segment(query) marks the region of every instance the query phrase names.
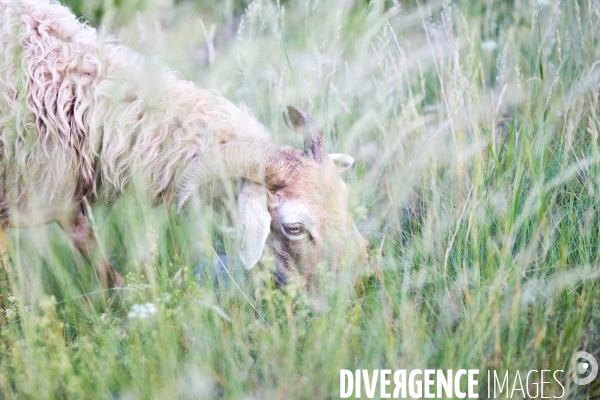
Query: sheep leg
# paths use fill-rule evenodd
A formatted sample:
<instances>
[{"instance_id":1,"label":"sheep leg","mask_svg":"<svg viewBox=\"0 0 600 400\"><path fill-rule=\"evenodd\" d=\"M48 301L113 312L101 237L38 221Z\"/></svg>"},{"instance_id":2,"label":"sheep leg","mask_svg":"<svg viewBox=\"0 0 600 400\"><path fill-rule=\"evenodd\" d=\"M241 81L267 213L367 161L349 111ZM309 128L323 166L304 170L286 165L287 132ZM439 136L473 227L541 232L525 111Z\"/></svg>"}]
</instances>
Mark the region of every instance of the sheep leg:
<instances>
[{"instance_id":1,"label":"sheep leg","mask_svg":"<svg viewBox=\"0 0 600 400\"><path fill-rule=\"evenodd\" d=\"M4 227L0 227L0 283L1 286L3 276L8 274L8 257L7 253L8 245L8 238L7 231Z\"/></svg>"},{"instance_id":2,"label":"sheep leg","mask_svg":"<svg viewBox=\"0 0 600 400\"><path fill-rule=\"evenodd\" d=\"M69 237L74 247L86 258L93 263L97 276L101 284L106 287L120 287L124 281L121 276L105 258L101 252L93 230L82 209L74 217L65 221L59 221L60 225Z\"/></svg>"},{"instance_id":3,"label":"sheep leg","mask_svg":"<svg viewBox=\"0 0 600 400\"><path fill-rule=\"evenodd\" d=\"M0 296L0 309L3 309L7 306L7 294L10 289L10 284L8 274L9 270L7 250L8 244L7 229L0 227ZM5 324L5 320L4 313L0 310L0 326L3 326Z\"/></svg>"}]
</instances>

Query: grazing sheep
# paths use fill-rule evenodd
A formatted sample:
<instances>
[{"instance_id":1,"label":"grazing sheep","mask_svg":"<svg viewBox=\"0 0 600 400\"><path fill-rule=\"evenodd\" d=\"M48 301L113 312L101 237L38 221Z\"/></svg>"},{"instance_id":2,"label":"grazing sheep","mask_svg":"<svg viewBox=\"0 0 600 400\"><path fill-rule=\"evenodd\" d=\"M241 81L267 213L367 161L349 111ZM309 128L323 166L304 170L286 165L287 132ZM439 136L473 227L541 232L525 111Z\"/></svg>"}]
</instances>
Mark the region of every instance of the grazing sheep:
<instances>
[{"instance_id":1,"label":"grazing sheep","mask_svg":"<svg viewBox=\"0 0 600 400\"><path fill-rule=\"evenodd\" d=\"M176 202L178 211L205 182L225 177L237 177L245 179L238 201L240 217L246 229L239 256L247 269L252 268L261 256L266 242L283 270L295 270L310 276L316 263L323 261L333 263L350 254L364 259L365 245L347 211L347 191L337 171L349 167L353 161L350 156L324 154L322 136L309 115L299 107L289 107L284 118L294 129L306 138L303 152L270 144L267 130L247 110L235 106L221 96L197 88L191 83L178 79L172 72L156 66L76 19L65 6L45 0L0 0L0 219L4 228L37 226L57 221L78 249L94 264L100 280L107 285L120 285L121 277L101 255L86 216L86 204L101 200L111 203L131 184L145 192L154 204Z\"/></svg>"}]
</instances>

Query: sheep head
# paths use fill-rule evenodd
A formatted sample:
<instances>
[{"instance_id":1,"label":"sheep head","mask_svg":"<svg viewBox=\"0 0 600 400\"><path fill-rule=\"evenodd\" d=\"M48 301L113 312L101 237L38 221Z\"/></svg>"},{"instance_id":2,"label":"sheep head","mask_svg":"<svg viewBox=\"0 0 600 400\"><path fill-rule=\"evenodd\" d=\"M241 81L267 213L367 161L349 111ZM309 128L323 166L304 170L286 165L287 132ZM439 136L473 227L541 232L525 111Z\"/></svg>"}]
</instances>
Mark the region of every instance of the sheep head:
<instances>
[{"instance_id":1,"label":"sheep head","mask_svg":"<svg viewBox=\"0 0 600 400\"><path fill-rule=\"evenodd\" d=\"M300 151L290 148L280 148L271 144L247 142L230 142L204 153L202 159L190 165L181 178L179 189L178 210L182 207L188 197L202 184L216 177L237 176L246 179L238 199L238 208L241 221L245 228L239 256L247 270L255 265L262 255L265 244L271 249L280 267L279 278L284 281L285 271L295 271L309 278L313 275L315 267L322 262L336 266L342 261L365 261L365 244L348 212L347 205L348 191L338 172L350 167L354 160L349 156L341 154L325 154L323 147L323 137L306 111L297 106L289 106L283 118L289 126L304 136L304 150Z\"/></svg>"}]
</instances>

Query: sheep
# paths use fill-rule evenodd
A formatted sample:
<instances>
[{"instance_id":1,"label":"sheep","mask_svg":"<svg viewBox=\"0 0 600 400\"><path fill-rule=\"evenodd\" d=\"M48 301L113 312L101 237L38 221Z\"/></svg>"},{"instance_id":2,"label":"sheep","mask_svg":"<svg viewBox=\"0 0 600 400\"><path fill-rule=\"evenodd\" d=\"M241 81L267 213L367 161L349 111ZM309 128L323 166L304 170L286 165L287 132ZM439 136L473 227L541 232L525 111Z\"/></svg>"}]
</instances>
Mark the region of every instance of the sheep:
<instances>
[{"instance_id":1,"label":"sheep","mask_svg":"<svg viewBox=\"0 0 600 400\"><path fill-rule=\"evenodd\" d=\"M303 152L271 144L269 131L244 107L236 106L220 95L197 88L193 83L179 79L172 71L154 64L76 19L69 9L50 0L0 0L0 220L3 232L10 228L39 226L55 222L61 226L74 245L95 267L99 279L105 286L120 286L123 279L102 255L87 217L88 207L100 202L112 203L132 184L155 205L175 203L178 213L205 183L222 178L242 178L244 183L237 199L240 219L245 230L239 254L245 268L251 269L261 258L266 243L278 263L278 275L283 282L287 271L296 271L307 277L311 277L318 262L339 263L341 257L351 254L359 261L365 260L365 243L348 212L346 187L337 172L351 166L354 160L345 154L325 154L322 135L308 113L300 107L290 106L283 114L288 125L305 138Z\"/></svg>"}]
</instances>

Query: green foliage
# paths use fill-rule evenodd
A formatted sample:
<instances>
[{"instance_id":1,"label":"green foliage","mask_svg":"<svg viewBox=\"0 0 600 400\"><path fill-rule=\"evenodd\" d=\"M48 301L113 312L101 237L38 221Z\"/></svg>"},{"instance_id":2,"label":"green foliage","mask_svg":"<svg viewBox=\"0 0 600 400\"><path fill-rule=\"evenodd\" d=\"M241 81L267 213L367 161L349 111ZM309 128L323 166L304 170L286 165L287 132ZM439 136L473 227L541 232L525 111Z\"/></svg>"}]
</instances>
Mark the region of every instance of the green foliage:
<instances>
[{"instance_id":1,"label":"green foliage","mask_svg":"<svg viewBox=\"0 0 600 400\"><path fill-rule=\"evenodd\" d=\"M284 3L263 0L251 3L229 1L209 3L71 2L73 9L94 24L105 24L130 47L167 63L186 78L250 107L272 132L275 143L299 143L299 139L285 127L280 116L285 104L296 103L308 108L325 132L327 150L352 154L358 161L345 178L350 188L349 206L360 230L369 241L371 257L367 272L354 265L346 267L363 275L353 287L324 274L322 288L307 292L299 282L278 289L270 278L268 257L250 275L249 283L237 276L236 283L216 288L211 279L194 277L195 266L223 250L236 257L231 225L207 205L190 207L180 218L162 208L152 209L129 193L112 208L96 208L93 221L105 250L128 281L115 299L110 291L98 293L90 267L71 251L58 227L11 232L11 299L3 313L6 323L0 330L0 396L7 398L339 398L339 369L422 368L495 370L571 369L571 354L582 349L600 358L599 206L600 160L598 106L598 7L591 3L541 1L428 3L371 1L292 1ZM566 399L599 398L600 386L578 387L565 379ZM127 317L135 304L153 303L159 311L150 318ZM483 379L479 396L485 398L488 383Z\"/></svg>"}]
</instances>

